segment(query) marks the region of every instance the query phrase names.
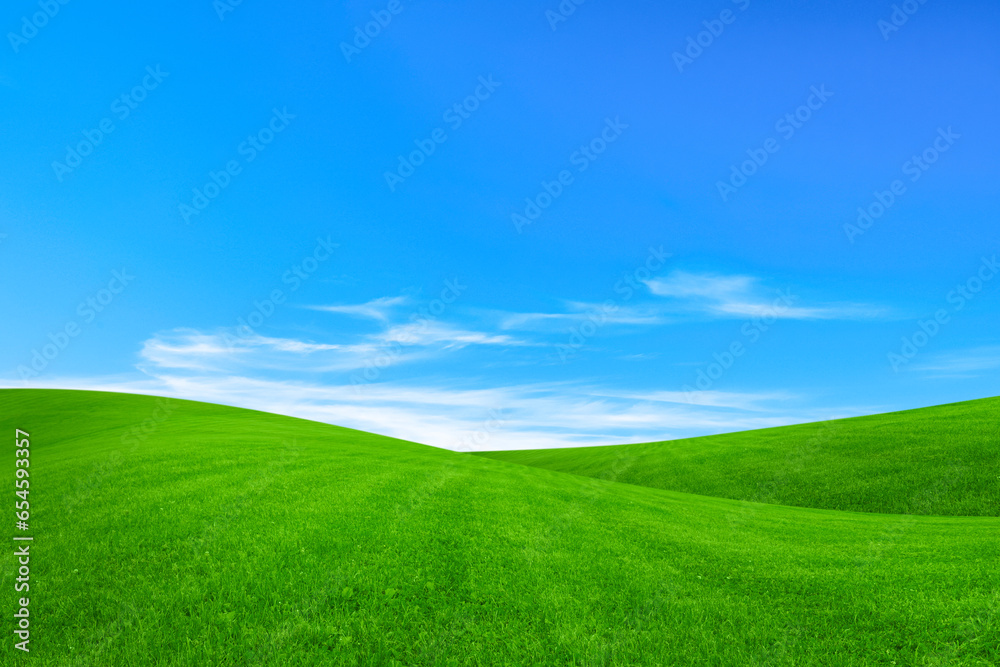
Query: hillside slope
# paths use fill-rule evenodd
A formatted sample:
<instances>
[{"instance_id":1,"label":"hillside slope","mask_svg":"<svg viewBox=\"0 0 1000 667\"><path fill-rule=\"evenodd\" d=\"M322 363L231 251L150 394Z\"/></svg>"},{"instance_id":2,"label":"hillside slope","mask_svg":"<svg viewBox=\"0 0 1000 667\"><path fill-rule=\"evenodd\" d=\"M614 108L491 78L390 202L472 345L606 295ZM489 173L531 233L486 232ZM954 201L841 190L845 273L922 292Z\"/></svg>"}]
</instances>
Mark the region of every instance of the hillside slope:
<instances>
[{"instance_id":1,"label":"hillside slope","mask_svg":"<svg viewBox=\"0 0 1000 667\"><path fill-rule=\"evenodd\" d=\"M665 442L617 446L480 453L483 457L585 476L611 478L619 482L718 497L795 506L866 512L961 516L1000 516L1000 397L907 411Z\"/></svg>"},{"instance_id":2,"label":"hillside slope","mask_svg":"<svg viewBox=\"0 0 1000 667\"><path fill-rule=\"evenodd\" d=\"M32 618L35 622L31 657L14 650L9 638L0 648L2 664L75 665L874 665L988 665L1000 661L996 553L1000 520L991 518L906 517L793 508L709 498L592 479L466 455L302 420L220 406L109 393L42 390L2 390L0 420L11 435L16 427L31 433ZM8 548L3 555L3 588L11 592L17 564Z\"/></svg>"}]
</instances>

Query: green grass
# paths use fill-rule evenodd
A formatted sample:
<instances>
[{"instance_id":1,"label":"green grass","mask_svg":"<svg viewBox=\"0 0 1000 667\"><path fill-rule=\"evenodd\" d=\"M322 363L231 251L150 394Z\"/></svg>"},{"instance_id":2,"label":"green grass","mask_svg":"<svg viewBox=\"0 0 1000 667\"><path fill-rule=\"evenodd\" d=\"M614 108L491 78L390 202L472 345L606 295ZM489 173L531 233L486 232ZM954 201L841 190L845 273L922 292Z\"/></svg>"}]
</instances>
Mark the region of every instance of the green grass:
<instances>
[{"instance_id":1,"label":"green grass","mask_svg":"<svg viewBox=\"0 0 1000 667\"><path fill-rule=\"evenodd\" d=\"M795 506L864 512L961 516L1000 516L1000 397L908 411L665 442L601 447L481 453L484 457L585 476L609 478L631 484L718 497Z\"/></svg>"},{"instance_id":2,"label":"green grass","mask_svg":"<svg viewBox=\"0 0 1000 667\"><path fill-rule=\"evenodd\" d=\"M43 390L2 390L2 427L31 432L32 573L31 608L34 632L30 657L15 651L9 630L0 652L2 664L92 665L996 665L1000 659L997 550L1000 520L990 517L892 516L785 507L698 496L572 475L456 453L303 420L200 403L171 401L172 411L161 423L152 420L158 399L131 395ZM2 558L7 626L12 630L14 558ZM954 481L945 478L923 490L930 499L947 490ZM143 439L128 439L133 427L146 422ZM6 461L13 487L13 446Z\"/></svg>"}]
</instances>

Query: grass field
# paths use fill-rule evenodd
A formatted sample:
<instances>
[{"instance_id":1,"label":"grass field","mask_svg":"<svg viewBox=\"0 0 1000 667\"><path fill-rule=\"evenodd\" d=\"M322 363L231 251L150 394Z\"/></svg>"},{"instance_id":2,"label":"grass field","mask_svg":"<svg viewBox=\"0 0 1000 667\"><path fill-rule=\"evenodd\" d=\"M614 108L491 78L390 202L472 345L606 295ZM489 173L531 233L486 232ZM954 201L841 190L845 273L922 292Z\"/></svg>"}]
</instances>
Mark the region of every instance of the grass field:
<instances>
[{"instance_id":1,"label":"grass field","mask_svg":"<svg viewBox=\"0 0 1000 667\"><path fill-rule=\"evenodd\" d=\"M298 419L207 404L122 394L45 390L1 390L2 423L12 437L16 427L31 433L32 643L29 657L14 649L10 631L0 650L2 664L99 665L996 665L1000 660L1000 569L996 566L1000 518L865 514L745 502L620 483L642 461L626 457L611 463L603 480L458 453ZM924 488L899 487L940 504L963 479L940 467L925 474ZM8 548L3 558L4 615L13 629L15 559ZM873 485L869 469L836 471L836 484ZM944 458L968 456L966 442L953 439L957 452L941 451ZM995 507L980 506L968 514L994 514ZM13 488L13 445L6 460Z\"/></svg>"},{"instance_id":2,"label":"grass field","mask_svg":"<svg viewBox=\"0 0 1000 667\"><path fill-rule=\"evenodd\" d=\"M1000 516L1000 397L901 412L665 442L601 447L481 453L494 459L592 477L614 475L618 482L718 497L796 506L865 512L962 516Z\"/></svg>"}]
</instances>

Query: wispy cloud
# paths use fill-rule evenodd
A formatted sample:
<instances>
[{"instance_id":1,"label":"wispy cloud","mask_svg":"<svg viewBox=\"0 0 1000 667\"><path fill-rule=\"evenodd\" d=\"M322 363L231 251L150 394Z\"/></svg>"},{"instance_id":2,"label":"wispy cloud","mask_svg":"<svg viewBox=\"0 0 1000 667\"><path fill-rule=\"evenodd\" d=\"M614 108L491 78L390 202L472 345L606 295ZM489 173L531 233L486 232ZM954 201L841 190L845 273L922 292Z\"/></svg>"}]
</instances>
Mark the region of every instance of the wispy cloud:
<instances>
[{"instance_id":1,"label":"wispy cloud","mask_svg":"<svg viewBox=\"0 0 1000 667\"><path fill-rule=\"evenodd\" d=\"M407 345L438 346L447 350L473 345L491 345L512 346L527 345L528 343L507 335L500 335L458 328L439 322L416 322L392 326L384 332L376 335L373 338L386 343L399 343Z\"/></svg>"},{"instance_id":2,"label":"wispy cloud","mask_svg":"<svg viewBox=\"0 0 1000 667\"><path fill-rule=\"evenodd\" d=\"M646 284L654 295L672 297L682 299L700 298L716 302L725 302L747 294L754 286L757 280L748 276L726 276L711 274L695 274L677 270L673 272L666 277L650 279Z\"/></svg>"},{"instance_id":3,"label":"wispy cloud","mask_svg":"<svg viewBox=\"0 0 1000 667\"><path fill-rule=\"evenodd\" d=\"M742 275L729 276L709 273L691 273L678 270L663 278L655 278L645 282L653 295L669 298L678 312L693 312L723 318L738 318L771 317L781 319L810 320L849 320L874 318L886 315L886 309L866 304L823 304L807 307L796 305L800 298L788 290L772 290L769 295L760 285L760 280L754 277Z\"/></svg>"},{"instance_id":4,"label":"wispy cloud","mask_svg":"<svg viewBox=\"0 0 1000 667\"><path fill-rule=\"evenodd\" d=\"M952 351L939 354L930 358L927 362L913 366L914 371L922 372L936 378L970 378L980 376L985 372L1000 369L1000 346L984 346L965 350Z\"/></svg>"},{"instance_id":5,"label":"wispy cloud","mask_svg":"<svg viewBox=\"0 0 1000 667\"><path fill-rule=\"evenodd\" d=\"M401 307L409 304L407 297L387 297L355 305L312 306L318 310L376 321L377 332L345 333L341 328L313 334L314 340L288 336L238 335L237 331L180 329L158 332L143 343L136 373L129 377L43 380L32 385L158 394L250 408L322 421L447 448L464 449L468 433L483 433L482 422L501 416L502 427L490 430L487 438L475 440L475 449L508 449L579 446L651 441L767 427L860 414L857 410L825 411L803 409L803 398L784 391L673 391L669 389L625 390L579 379L571 383L513 383L509 386L476 386L466 368L448 378L448 364L440 364L442 354L465 348L531 348L542 343L512 335L513 331L550 331L589 316L598 305L581 302L565 302L561 313L517 313L489 311L485 317L493 326L470 325L467 312L449 311L450 321L411 314ZM745 317L770 304L755 278L674 272L666 278L649 282L651 292L662 299L650 305L626 303L606 314L609 322L627 326L659 326L692 311L722 317ZM361 390L346 377L373 363L382 370L381 359L391 364L419 361L436 361L423 379L404 382L376 374ZM792 309L795 318L833 318L834 306ZM656 355L659 351L625 355L642 361Z\"/></svg>"},{"instance_id":6,"label":"wispy cloud","mask_svg":"<svg viewBox=\"0 0 1000 667\"><path fill-rule=\"evenodd\" d=\"M786 392L774 392L762 393L744 392L702 391L689 392L681 391L654 391L643 394L634 392L604 394L626 399L675 404L722 408L754 412L772 411L779 404L797 400L799 396Z\"/></svg>"},{"instance_id":7,"label":"wispy cloud","mask_svg":"<svg viewBox=\"0 0 1000 667\"><path fill-rule=\"evenodd\" d=\"M561 310L553 312L491 312L500 330L547 332L560 331L589 319L600 321L602 325L617 325L631 327L653 327L676 323L692 317L726 319L768 318L802 320L855 320L887 317L888 309L867 304L841 303L800 304L801 298L787 289L766 289L759 278L747 275L726 275L710 273L697 273L675 270L667 276L644 281L650 296L660 298L640 304L616 304L614 309L603 308L601 303L565 301Z\"/></svg>"},{"instance_id":8,"label":"wispy cloud","mask_svg":"<svg viewBox=\"0 0 1000 667\"><path fill-rule=\"evenodd\" d=\"M508 386L474 386L468 375L406 382L369 382L362 392L343 376L318 374L352 372L391 348L393 363L433 358L438 353L473 346L526 346L534 344L505 334L460 327L436 319L394 324L384 320L380 331L333 341L258 335L238 336L231 332L178 329L158 333L143 343L137 373L129 377L41 380L33 385L166 395L256 409L336 424L446 448L504 449L582 446L650 441L767 427L854 414L802 410L800 398L786 392L688 392L664 390L628 391L581 381L557 383L525 383ZM644 313L626 313L626 321L644 320ZM487 420L503 422L498 428L482 429ZM571 304L569 308L583 310L585 304Z\"/></svg>"},{"instance_id":9,"label":"wispy cloud","mask_svg":"<svg viewBox=\"0 0 1000 667\"><path fill-rule=\"evenodd\" d=\"M376 348L371 344L339 345L257 335L239 337L227 332L203 332L192 329L178 329L159 333L144 342L139 355L145 364L156 368L205 372L230 372L241 368L326 371L333 370L344 370L354 367L349 360L370 352Z\"/></svg>"},{"instance_id":10,"label":"wispy cloud","mask_svg":"<svg viewBox=\"0 0 1000 667\"><path fill-rule=\"evenodd\" d=\"M223 374L191 375L148 369L145 378L60 378L40 382L33 385L163 395L261 410L335 424L445 448L488 450L602 445L652 441L784 425L799 422L851 416L857 412L781 410L784 401L761 394L730 393L717 397L719 405L684 405L678 396L656 391L647 396L617 393L606 389L557 383L478 388L445 387L425 384L374 383L359 395L351 386ZM468 435L484 432L483 422L498 417L502 425L471 441ZM742 405L752 405L752 410L741 410Z\"/></svg>"},{"instance_id":11,"label":"wispy cloud","mask_svg":"<svg viewBox=\"0 0 1000 667\"><path fill-rule=\"evenodd\" d=\"M355 317L371 319L387 323L391 314L396 307L406 305L410 300L404 296L381 297L362 304L346 305L305 306L309 309L319 311L342 314Z\"/></svg>"},{"instance_id":12,"label":"wispy cloud","mask_svg":"<svg viewBox=\"0 0 1000 667\"><path fill-rule=\"evenodd\" d=\"M447 352L474 345L489 346L517 346L529 344L512 337L456 328L442 323L425 321L391 326L377 333L355 336L352 341L334 344L288 338L268 337L260 335L237 336L228 331L204 332L192 329L178 329L157 333L143 343L140 355L145 367L204 372L236 372L242 369L275 370L325 373L358 369L388 349L392 350L392 364L430 358L437 352Z\"/></svg>"},{"instance_id":13,"label":"wispy cloud","mask_svg":"<svg viewBox=\"0 0 1000 667\"><path fill-rule=\"evenodd\" d=\"M500 328L505 330L546 331L554 329L563 330L574 323L585 321L595 313L599 313L602 324L615 325L646 326L663 324L668 320L658 307L652 306L645 307L617 305L612 313L597 303L566 301L563 312L498 313Z\"/></svg>"}]
</instances>

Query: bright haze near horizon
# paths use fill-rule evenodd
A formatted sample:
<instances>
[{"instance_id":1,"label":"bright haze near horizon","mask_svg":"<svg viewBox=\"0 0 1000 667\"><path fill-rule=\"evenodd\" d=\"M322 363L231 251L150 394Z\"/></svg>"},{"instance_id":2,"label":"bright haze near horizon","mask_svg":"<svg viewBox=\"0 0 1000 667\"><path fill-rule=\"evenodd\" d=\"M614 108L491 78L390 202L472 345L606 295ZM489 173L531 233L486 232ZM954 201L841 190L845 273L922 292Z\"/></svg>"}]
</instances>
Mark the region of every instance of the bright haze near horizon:
<instances>
[{"instance_id":1,"label":"bright haze near horizon","mask_svg":"<svg viewBox=\"0 0 1000 667\"><path fill-rule=\"evenodd\" d=\"M0 265L4 281L0 365L4 386L78 388L155 393L294 415L454 449L536 448L660 440L912 408L1000 394L997 287L1000 63L1000 5L984 1L835 2L516 2L182 3L51 3L16 0L2 11Z\"/></svg>"}]
</instances>

